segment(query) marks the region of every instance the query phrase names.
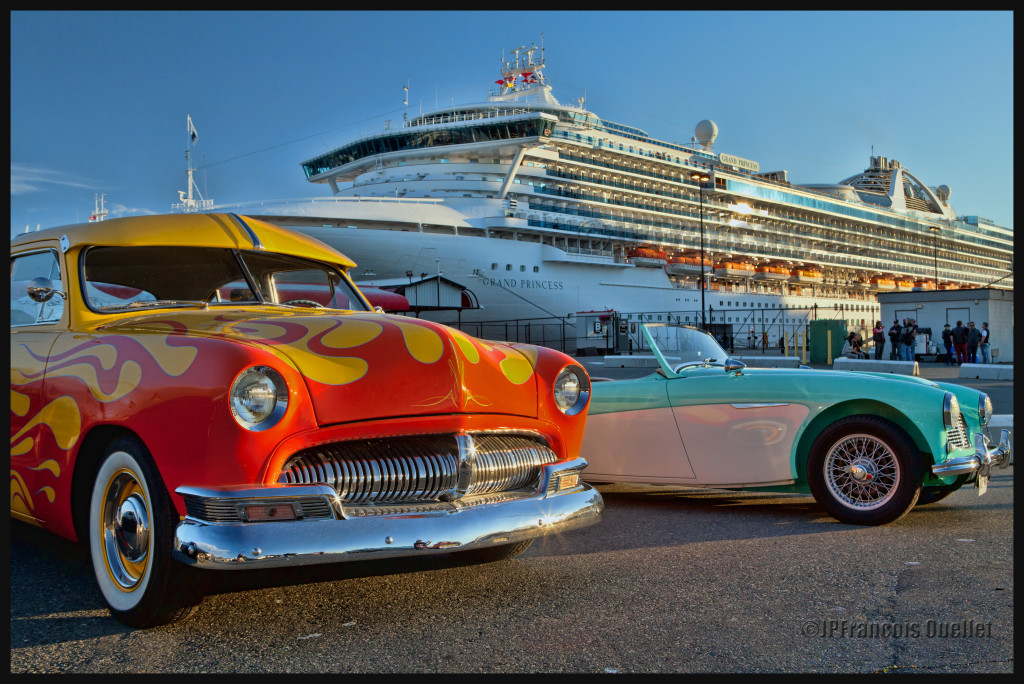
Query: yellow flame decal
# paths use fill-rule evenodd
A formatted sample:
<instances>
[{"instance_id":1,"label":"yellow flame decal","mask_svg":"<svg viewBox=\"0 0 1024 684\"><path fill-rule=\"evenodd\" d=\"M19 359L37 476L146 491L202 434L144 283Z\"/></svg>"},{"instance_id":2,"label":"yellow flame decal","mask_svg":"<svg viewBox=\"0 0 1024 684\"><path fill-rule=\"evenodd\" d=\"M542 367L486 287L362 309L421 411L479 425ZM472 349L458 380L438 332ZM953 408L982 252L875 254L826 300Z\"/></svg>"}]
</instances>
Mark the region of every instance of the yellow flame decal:
<instances>
[{"instance_id":1,"label":"yellow flame decal","mask_svg":"<svg viewBox=\"0 0 1024 684\"><path fill-rule=\"evenodd\" d=\"M30 398L26 395L11 389L11 411L16 415L22 417L27 415L30 405Z\"/></svg>"},{"instance_id":2,"label":"yellow flame decal","mask_svg":"<svg viewBox=\"0 0 1024 684\"><path fill-rule=\"evenodd\" d=\"M55 501L55 493L52 487L45 486L35 493L38 494L43 493L51 504Z\"/></svg>"},{"instance_id":3,"label":"yellow flame decal","mask_svg":"<svg viewBox=\"0 0 1024 684\"><path fill-rule=\"evenodd\" d=\"M396 321L392 321L402 332L406 346L413 358L422 363L428 364L437 362L442 357L444 349L443 341L439 335L428 327L417 324Z\"/></svg>"},{"instance_id":4,"label":"yellow flame decal","mask_svg":"<svg viewBox=\"0 0 1024 684\"><path fill-rule=\"evenodd\" d=\"M139 344L145 348L165 373L170 376L177 377L183 374L192 364L198 354L198 348L190 346L171 346L167 344L168 336L162 335L140 335L134 338ZM171 324L165 324L169 328L173 330Z\"/></svg>"},{"instance_id":5,"label":"yellow flame decal","mask_svg":"<svg viewBox=\"0 0 1024 684\"><path fill-rule=\"evenodd\" d=\"M323 336L321 341L324 346L333 348L346 349L366 344L380 335L384 328L378 323L359 320L345 320L340 327L330 331Z\"/></svg>"},{"instance_id":6,"label":"yellow flame decal","mask_svg":"<svg viewBox=\"0 0 1024 684\"><path fill-rule=\"evenodd\" d=\"M57 445L63 450L68 450L76 443L79 437L81 426L81 417L76 403L70 396L61 396L49 403L16 434L11 439L11 443L16 444L24 434L37 425L44 424L48 426L53 434Z\"/></svg>"},{"instance_id":7,"label":"yellow flame decal","mask_svg":"<svg viewBox=\"0 0 1024 684\"><path fill-rule=\"evenodd\" d=\"M504 352L505 357L499 364L502 372L510 382L517 385L522 384L529 380L532 376L534 370L533 365L528 358L515 349L510 349Z\"/></svg>"},{"instance_id":8,"label":"yellow flame decal","mask_svg":"<svg viewBox=\"0 0 1024 684\"><path fill-rule=\"evenodd\" d=\"M16 444L12 441L13 446L11 448L11 456L18 456L29 452L34 444L34 439L30 437Z\"/></svg>"},{"instance_id":9,"label":"yellow flame decal","mask_svg":"<svg viewBox=\"0 0 1024 684\"><path fill-rule=\"evenodd\" d=\"M458 347L469 362L475 364L479 362L480 358L479 353L472 341L465 334L460 331L452 329L451 335Z\"/></svg>"},{"instance_id":10,"label":"yellow flame decal","mask_svg":"<svg viewBox=\"0 0 1024 684\"><path fill-rule=\"evenodd\" d=\"M34 467L30 467L31 470L41 470L45 469L48 470L56 477L60 477L60 468L58 463L54 459L49 459Z\"/></svg>"},{"instance_id":11,"label":"yellow flame decal","mask_svg":"<svg viewBox=\"0 0 1024 684\"><path fill-rule=\"evenodd\" d=\"M11 511L23 514L32 518L32 512L34 505L25 484L20 475L15 471L11 469Z\"/></svg>"}]
</instances>

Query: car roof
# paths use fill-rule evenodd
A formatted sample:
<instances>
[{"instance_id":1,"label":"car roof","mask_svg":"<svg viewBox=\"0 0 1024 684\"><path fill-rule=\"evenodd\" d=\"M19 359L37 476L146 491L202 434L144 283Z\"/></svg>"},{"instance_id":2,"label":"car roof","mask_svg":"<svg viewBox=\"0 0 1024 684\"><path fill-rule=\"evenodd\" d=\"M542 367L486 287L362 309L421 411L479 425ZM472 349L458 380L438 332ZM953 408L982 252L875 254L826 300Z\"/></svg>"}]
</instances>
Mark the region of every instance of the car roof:
<instances>
[{"instance_id":1,"label":"car roof","mask_svg":"<svg viewBox=\"0 0 1024 684\"><path fill-rule=\"evenodd\" d=\"M247 249L257 249L253 237L242 224L248 226L264 249L271 252L288 254L337 264L349 269L356 263L340 252L315 238L253 218L223 213L200 214L196 213L140 216L112 219L100 222L66 225L20 235L11 241L12 248L48 239L56 240L64 236L68 239L68 248L79 245L126 246L196 246Z\"/></svg>"}]
</instances>

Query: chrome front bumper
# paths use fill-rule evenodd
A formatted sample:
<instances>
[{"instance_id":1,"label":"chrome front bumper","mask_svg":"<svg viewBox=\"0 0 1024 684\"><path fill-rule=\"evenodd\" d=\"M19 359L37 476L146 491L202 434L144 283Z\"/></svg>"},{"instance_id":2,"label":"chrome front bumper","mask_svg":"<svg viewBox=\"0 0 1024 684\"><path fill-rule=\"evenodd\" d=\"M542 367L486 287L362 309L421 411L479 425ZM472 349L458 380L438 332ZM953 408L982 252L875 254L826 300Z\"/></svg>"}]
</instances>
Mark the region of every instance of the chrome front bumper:
<instances>
[{"instance_id":1,"label":"chrome front bumper","mask_svg":"<svg viewBox=\"0 0 1024 684\"><path fill-rule=\"evenodd\" d=\"M976 473L980 472L987 475L992 467L1007 468L1010 462L1011 450L1009 441L1010 431L1003 428L1000 437L999 446L988 448L986 436L979 432L974 435L975 453L951 459L931 467L933 475L945 477Z\"/></svg>"},{"instance_id":2,"label":"chrome front bumper","mask_svg":"<svg viewBox=\"0 0 1024 684\"><path fill-rule=\"evenodd\" d=\"M220 489L181 487L175 491L184 496L199 497L215 506L231 508L231 501L285 502L322 496L331 504L332 516L283 521L211 523L188 516L177 527L173 555L176 560L205 569L241 569L283 567L375 559L484 548L527 540L598 523L604 506L600 493L584 483L562 492L553 491L552 478L571 470L581 471L587 461L579 458L542 466L540 486L533 493L506 500L509 496L483 495L462 501L421 505L397 506L370 516L358 516L358 507L345 509L333 488L326 485L287 485Z\"/></svg>"}]
</instances>

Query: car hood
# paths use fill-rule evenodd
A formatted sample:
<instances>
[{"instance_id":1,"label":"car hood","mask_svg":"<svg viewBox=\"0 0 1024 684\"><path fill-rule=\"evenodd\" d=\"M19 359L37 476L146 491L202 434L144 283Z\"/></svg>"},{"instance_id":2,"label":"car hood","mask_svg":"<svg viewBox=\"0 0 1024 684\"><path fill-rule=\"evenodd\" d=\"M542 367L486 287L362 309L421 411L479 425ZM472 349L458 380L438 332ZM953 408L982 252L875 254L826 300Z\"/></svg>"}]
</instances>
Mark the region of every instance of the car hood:
<instances>
[{"instance_id":1,"label":"car hood","mask_svg":"<svg viewBox=\"0 0 1024 684\"><path fill-rule=\"evenodd\" d=\"M177 334L207 337L260 346L302 373L320 425L381 418L458 413L498 413L537 417L536 347L517 347L476 339L447 326L417 319L387 314L295 311L281 309L253 311L231 309L222 311L165 311L102 325L104 331L118 330L124 333L169 332L168 325Z\"/></svg>"}]
</instances>

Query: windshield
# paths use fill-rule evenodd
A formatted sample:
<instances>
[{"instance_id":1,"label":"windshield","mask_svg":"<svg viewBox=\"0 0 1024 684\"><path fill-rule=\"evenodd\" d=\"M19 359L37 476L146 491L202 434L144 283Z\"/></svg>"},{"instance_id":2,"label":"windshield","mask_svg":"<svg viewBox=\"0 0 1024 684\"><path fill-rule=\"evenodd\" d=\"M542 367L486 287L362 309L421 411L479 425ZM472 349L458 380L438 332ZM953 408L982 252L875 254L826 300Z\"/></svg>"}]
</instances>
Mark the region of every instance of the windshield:
<instances>
[{"instance_id":1,"label":"windshield","mask_svg":"<svg viewBox=\"0 0 1024 684\"><path fill-rule=\"evenodd\" d=\"M230 305L265 303L362 311L369 310L365 302L337 266L276 253L200 247L147 246L143 247L92 247L83 256L83 278L85 298L90 307L97 310L136 309L149 306Z\"/></svg>"},{"instance_id":2,"label":"windshield","mask_svg":"<svg viewBox=\"0 0 1024 684\"><path fill-rule=\"evenodd\" d=\"M646 323L643 328L645 338L652 349L662 368L669 377L675 377L673 369L684 363L709 361L724 364L729 355L710 334L694 327L670 324Z\"/></svg>"}]
</instances>

